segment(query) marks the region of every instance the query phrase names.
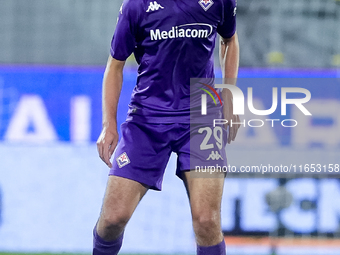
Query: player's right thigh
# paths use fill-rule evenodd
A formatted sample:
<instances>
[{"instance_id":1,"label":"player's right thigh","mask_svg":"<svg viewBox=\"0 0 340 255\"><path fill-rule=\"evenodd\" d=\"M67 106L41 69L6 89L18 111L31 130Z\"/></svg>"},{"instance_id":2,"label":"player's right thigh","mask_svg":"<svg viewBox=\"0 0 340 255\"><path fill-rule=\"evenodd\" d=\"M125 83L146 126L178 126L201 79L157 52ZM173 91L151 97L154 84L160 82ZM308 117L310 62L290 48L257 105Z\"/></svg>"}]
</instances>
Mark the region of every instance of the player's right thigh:
<instances>
[{"instance_id":1,"label":"player's right thigh","mask_svg":"<svg viewBox=\"0 0 340 255\"><path fill-rule=\"evenodd\" d=\"M138 182L128 179L121 177L111 175L109 176L105 195L101 212L100 217L97 223L97 231L98 235L106 241L110 241L115 239L121 234L132 215L139 202L146 193L148 188L142 184Z\"/></svg>"}]
</instances>

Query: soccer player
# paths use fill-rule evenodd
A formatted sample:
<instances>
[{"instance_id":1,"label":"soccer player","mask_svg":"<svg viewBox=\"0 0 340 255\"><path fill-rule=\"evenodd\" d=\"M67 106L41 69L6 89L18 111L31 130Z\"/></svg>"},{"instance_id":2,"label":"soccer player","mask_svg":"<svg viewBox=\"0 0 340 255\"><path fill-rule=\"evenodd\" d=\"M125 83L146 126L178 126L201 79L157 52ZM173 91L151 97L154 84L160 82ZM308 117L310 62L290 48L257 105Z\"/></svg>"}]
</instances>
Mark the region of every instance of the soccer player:
<instances>
[{"instance_id":1,"label":"soccer player","mask_svg":"<svg viewBox=\"0 0 340 255\"><path fill-rule=\"evenodd\" d=\"M107 186L100 217L94 229L93 255L116 255L121 247L125 227L139 202L149 189L161 190L162 179L171 151L178 155L176 173L184 182L189 197L198 255L218 255L226 253L220 222L221 199L225 178L192 178L190 160L193 156L202 162L209 157L209 150L194 152L190 145L190 78L214 78L213 61L213 52L217 33L221 36L220 52L223 74L228 83L234 82L237 76L239 59L239 49L236 31L236 0L126 0L122 4L111 45L111 49L103 80L103 127L97 145L100 157L110 168ZM117 106L121 91L125 61L133 52L139 66L137 82L132 94L126 121L121 126L121 138L118 144L117 120L116 122ZM224 102L223 110L229 120L237 121L238 117L232 114L231 95L226 91L222 91ZM239 125L228 125L228 143L235 139ZM224 148L214 151L216 162L226 163ZM114 152L113 162L109 161Z\"/></svg>"}]
</instances>

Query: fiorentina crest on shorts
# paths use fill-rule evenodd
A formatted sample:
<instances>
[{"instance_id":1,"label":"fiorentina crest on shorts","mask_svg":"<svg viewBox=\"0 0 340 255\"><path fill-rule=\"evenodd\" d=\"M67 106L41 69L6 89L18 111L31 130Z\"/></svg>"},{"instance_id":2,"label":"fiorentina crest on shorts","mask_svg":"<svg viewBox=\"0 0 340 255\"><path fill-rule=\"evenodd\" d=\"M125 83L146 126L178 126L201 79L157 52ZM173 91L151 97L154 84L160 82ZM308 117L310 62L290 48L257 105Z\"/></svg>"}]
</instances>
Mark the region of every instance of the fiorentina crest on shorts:
<instances>
[{"instance_id":1,"label":"fiorentina crest on shorts","mask_svg":"<svg viewBox=\"0 0 340 255\"><path fill-rule=\"evenodd\" d=\"M130 161L125 151L124 153L123 153L119 156L116 158L117 163L119 167L120 168L130 163Z\"/></svg>"},{"instance_id":2,"label":"fiorentina crest on shorts","mask_svg":"<svg viewBox=\"0 0 340 255\"><path fill-rule=\"evenodd\" d=\"M215 3L211 0L199 0L199 2L198 2L205 11L206 11Z\"/></svg>"}]
</instances>

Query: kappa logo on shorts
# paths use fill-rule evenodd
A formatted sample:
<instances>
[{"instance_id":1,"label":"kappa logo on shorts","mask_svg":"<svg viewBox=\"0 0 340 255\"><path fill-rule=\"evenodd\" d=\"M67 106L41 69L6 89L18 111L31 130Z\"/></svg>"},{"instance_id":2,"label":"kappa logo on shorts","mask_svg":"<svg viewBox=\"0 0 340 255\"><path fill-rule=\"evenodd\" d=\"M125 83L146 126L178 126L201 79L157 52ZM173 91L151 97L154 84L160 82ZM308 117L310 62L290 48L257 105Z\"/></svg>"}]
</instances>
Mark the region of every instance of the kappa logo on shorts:
<instances>
[{"instance_id":1,"label":"kappa logo on shorts","mask_svg":"<svg viewBox=\"0 0 340 255\"><path fill-rule=\"evenodd\" d=\"M223 160L222 156L220 155L218 151L211 151L211 152L208 158L206 159L209 160L219 160L219 159Z\"/></svg>"},{"instance_id":2,"label":"kappa logo on shorts","mask_svg":"<svg viewBox=\"0 0 340 255\"><path fill-rule=\"evenodd\" d=\"M117 163L119 167L120 168L130 163L130 161L125 151L124 153L123 153L119 156L116 158Z\"/></svg>"},{"instance_id":3,"label":"kappa logo on shorts","mask_svg":"<svg viewBox=\"0 0 340 255\"><path fill-rule=\"evenodd\" d=\"M198 2L205 11L206 11L215 3L211 0L199 0Z\"/></svg>"}]
</instances>

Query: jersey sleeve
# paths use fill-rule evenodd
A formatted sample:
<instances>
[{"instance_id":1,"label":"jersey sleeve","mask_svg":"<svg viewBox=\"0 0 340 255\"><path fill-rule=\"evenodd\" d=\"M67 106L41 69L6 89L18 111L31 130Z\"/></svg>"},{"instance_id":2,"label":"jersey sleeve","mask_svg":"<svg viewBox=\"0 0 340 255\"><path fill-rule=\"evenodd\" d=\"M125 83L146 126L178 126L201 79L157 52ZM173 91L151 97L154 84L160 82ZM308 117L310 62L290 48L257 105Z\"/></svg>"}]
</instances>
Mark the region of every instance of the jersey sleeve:
<instances>
[{"instance_id":1,"label":"jersey sleeve","mask_svg":"<svg viewBox=\"0 0 340 255\"><path fill-rule=\"evenodd\" d=\"M134 50L136 43L136 34L138 27L138 5L133 3L133 0L124 0L124 1L119 11L119 16L118 16L116 28L111 42L111 47L110 52L112 57L116 59L121 61L125 61L131 54Z\"/></svg>"},{"instance_id":2,"label":"jersey sleeve","mask_svg":"<svg viewBox=\"0 0 340 255\"><path fill-rule=\"evenodd\" d=\"M230 38L233 36L236 31L236 18L237 0L223 0L224 4L223 9L223 19L222 21L217 28L217 32L224 38Z\"/></svg>"}]
</instances>

